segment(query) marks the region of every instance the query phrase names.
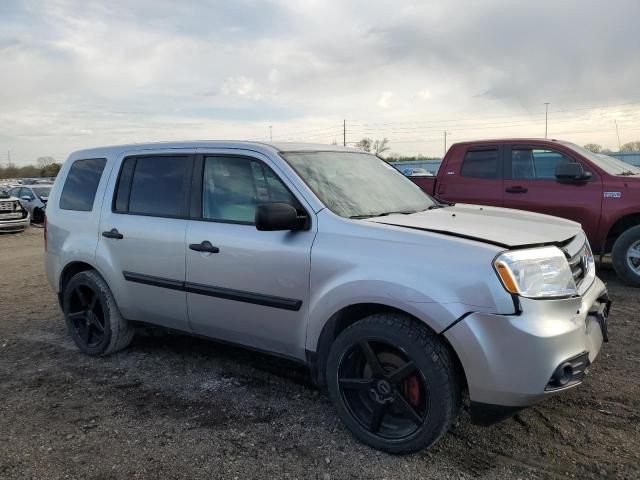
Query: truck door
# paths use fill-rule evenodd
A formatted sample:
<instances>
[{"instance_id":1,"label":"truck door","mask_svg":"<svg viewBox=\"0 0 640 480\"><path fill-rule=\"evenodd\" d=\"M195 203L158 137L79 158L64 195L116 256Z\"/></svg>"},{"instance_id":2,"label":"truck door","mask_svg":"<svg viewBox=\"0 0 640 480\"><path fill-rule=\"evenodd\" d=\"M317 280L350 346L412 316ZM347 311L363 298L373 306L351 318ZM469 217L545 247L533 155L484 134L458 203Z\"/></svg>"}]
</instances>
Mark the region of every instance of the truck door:
<instances>
[{"instance_id":1,"label":"truck door","mask_svg":"<svg viewBox=\"0 0 640 480\"><path fill-rule=\"evenodd\" d=\"M596 238L601 214L602 182L598 174L585 163L562 151L542 146L514 145L505 147L505 157L507 161L507 172L505 182L505 207L525 210L562 217L581 223L583 228L590 239ZM555 176L555 169L558 164L563 162L567 163L574 162L582 163L584 170L593 173L590 181L574 182L559 182Z\"/></svg>"},{"instance_id":2,"label":"truck door","mask_svg":"<svg viewBox=\"0 0 640 480\"><path fill-rule=\"evenodd\" d=\"M470 147L459 145L460 152L453 152L448 162L441 167L442 171L439 175L435 195L439 199L455 202L488 205L502 207L504 191L503 178L503 161L500 145L486 145Z\"/></svg>"}]
</instances>

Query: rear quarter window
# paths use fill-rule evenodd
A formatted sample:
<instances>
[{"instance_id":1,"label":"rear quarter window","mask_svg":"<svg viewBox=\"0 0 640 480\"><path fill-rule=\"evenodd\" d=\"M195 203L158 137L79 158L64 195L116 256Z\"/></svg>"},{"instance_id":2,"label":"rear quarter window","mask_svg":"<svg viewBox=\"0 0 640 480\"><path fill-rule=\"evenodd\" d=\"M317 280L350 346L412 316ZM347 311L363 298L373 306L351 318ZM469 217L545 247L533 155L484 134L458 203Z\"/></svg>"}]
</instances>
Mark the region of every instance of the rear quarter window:
<instances>
[{"instance_id":1,"label":"rear quarter window","mask_svg":"<svg viewBox=\"0 0 640 480\"><path fill-rule=\"evenodd\" d=\"M106 159L102 158L97 159L88 159L76 160L72 165L65 180L59 203L60 208L65 210L86 211L92 211L97 189L106 163Z\"/></svg>"},{"instance_id":2,"label":"rear quarter window","mask_svg":"<svg viewBox=\"0 0 640 480\"><path fill-rule=\"evenodd\" d=\"M461 169L461 175L465 177L491 179L501 178L501 174L499 170L499 157L497 148L485 148L487 149L468 150L465 155Z\"/></svg>"}]
</instances>

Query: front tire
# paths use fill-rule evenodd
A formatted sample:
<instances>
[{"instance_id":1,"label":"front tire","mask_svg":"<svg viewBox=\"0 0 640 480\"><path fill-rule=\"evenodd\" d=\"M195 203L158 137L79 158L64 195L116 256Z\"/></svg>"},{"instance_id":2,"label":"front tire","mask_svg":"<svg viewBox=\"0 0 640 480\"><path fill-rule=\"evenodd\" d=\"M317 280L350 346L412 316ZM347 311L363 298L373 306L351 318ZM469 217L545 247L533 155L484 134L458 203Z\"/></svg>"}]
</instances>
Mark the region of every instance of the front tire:
<instances>
[{"instance_id":1,"label":"front tire","mask_svg":"<svg viewBox=\"0 0 640 480\"><path fill-rule=\"evenodd\" d=\"M111 354L127 347L133 338L133 329L119 312L114 297L105 281L96 271L88 270L74 275L65 286L63 294L63 311L68 331L70 335L80 350L86 354L98 356Z\"/></svg>"},{"instance_id":2,"label":"front tire","mask_svg":"<svg viewBox=\"0 0 640 480\"><path fill-rule=\"evenodd\" d=\"M341 420L357 438L372 447L393 454L413 453L433 445L448 429L456 417L460 403L460 382L450 350L429 328L406 315L395 313L378 313L360 320L343 331L332 345L327 364L327 385L331 399Z\"/></svg>"},{"instance_id":3,"label":"front tire","mask_svg":"<svg viewBox=\"0 0 640 480\"><path fill-rule=\"evenodd\" d=\"M633 286L640 287L640 224L627 230L621 234L615 242L612 251L612 264L618 276L626 283Z\"/></svg>"}]
</instances>

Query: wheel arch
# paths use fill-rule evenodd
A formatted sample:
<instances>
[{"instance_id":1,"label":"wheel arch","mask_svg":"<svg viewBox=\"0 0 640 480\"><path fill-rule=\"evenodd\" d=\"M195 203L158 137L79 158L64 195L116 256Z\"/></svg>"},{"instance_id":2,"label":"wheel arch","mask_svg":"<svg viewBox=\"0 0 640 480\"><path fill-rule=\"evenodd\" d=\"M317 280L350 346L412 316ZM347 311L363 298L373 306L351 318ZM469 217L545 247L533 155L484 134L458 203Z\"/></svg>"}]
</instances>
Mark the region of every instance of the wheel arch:
<instances>
[{"instance_id":1,"label":"wheel arch","mask_svg":"<svg viewBox=\"0 0 640 480\"><path fill-rule=\"evenodd\" d=\"M315 351L307 351L307 362L310 368L313 380L317 385L322 387L326 386L326 380L325 371L331 346L340 333L356 322L375 313L393 312L403 314L433 331L432 327L409 312L396 307L381 303L358 303L346 306L337 311L326 321L318 338ZM434 332L440 338L450 351L456 365L456 371L465 388L467 384L464 370L458 354L444 335Z\"/></svg>"},{"instance_id":2,"label":"wheel arch","mask_svg":"<svg viewBox=\"0 0 640 480\"><path fill-rule=\"evenodd\" d=\"M604 251L603 253L610 253L612 250L615 242L619 236L627 230L635 226L640 225L640 211L635 213L627 214L618 219L611 227L608 232L605 240Z\"/></svg>"},{"instance_id":3,"label":"wheel arch","mask_svg":"<svg viewBox=\"0 0 640 480\"><path fill-rule=\"evenodd\" d=\"M99 273L98 268L84 261L71 261L64 266L59 277L58 300L62 309L62 300L65 288L70 279L77 274L83 271L93 270Z\"/></svg>"}]
</instances>

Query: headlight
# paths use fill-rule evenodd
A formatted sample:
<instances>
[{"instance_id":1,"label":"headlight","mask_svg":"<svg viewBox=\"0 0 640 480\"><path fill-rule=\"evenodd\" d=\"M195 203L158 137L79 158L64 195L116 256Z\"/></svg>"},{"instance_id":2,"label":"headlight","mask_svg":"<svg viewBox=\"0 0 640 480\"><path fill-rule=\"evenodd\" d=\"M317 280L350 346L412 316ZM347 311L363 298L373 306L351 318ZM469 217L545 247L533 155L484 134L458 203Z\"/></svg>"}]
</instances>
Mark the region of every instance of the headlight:
<instances>
[{"instance_id":1,"label":"headlight","mask_svg":"<svg viewBox=\"0 0 640 480\"><path fill-rule=\"evenodd\" d=\"M501 254L494 260L494 267L506 290L511 293L530 298L547 298L571 296L577 294L576 284L564 253L556 246L509 251Z\"/></svg>"}]
</instances>

